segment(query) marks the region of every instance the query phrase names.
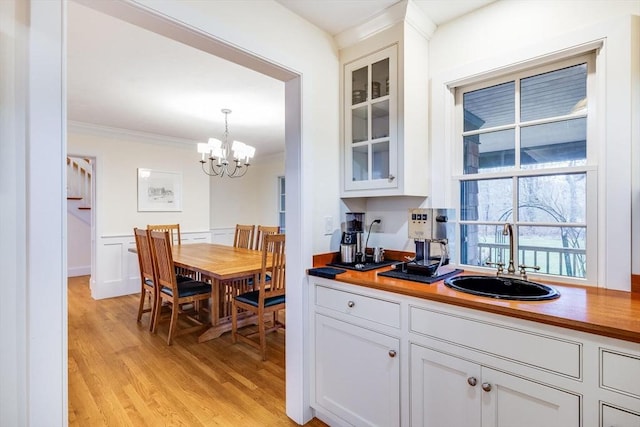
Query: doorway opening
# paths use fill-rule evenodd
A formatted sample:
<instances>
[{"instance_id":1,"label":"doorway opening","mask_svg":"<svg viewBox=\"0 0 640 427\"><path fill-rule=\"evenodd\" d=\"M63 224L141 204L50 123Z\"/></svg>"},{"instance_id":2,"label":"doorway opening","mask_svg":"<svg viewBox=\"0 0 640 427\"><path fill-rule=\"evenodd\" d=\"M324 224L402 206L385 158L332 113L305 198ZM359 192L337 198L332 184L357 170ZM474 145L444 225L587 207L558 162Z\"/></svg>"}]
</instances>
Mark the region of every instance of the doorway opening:
<instances>
[{"instance_id":1,"label":"doorway opening","mask_svg":"<svg viewBox=\"0 0 640 427\"><path fill-rule=\"evenodd\" d=\"M301 76L297 73L217 39L210 35L132 3L126 2L80 2L83 4L111 16L156 33L282 81L285 87L285 174L288 196L286 200L287 224L287 245L288 277L298 280L305 276L302 243L305 238L302 233L303 215L303 208L300 202L302 193L301 142ZM287 324L287 334L293 337L291 347L288 338L286 353L287 413L298 422L303 422L302 417L308 416L304 397L302 393L304 379L300 373L305 365L303 347L304 304L300 298L292 298L286 310ZM96 254L96 239L92 243L92 252ZM99 215L93 226L99 230ZM303 290L295 290L296 293L302 294Z\"/></svg>"}]
</instances>

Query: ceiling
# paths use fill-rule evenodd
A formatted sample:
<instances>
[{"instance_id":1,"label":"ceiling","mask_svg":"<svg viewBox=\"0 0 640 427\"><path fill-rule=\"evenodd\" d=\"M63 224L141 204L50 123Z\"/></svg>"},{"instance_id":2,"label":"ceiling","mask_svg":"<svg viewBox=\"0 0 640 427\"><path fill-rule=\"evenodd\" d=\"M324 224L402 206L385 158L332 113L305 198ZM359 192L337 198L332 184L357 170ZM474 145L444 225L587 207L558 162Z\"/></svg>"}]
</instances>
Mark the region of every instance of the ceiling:
<instances>
[{"instance_id":1,"label":"ceiling","mask_svg":"<svg viewBox=\"0 0 640 427\"><path fill-rule=\"evenodd\" d=\"M168 138L181 142L205 142L210 137L220 138L224 130L224 116L220 110L229 107L229 139L236 139L256 147L256 163L261 156L282 152L284 148L284 86L282 82L73 2L68 2L67 72L68 118L71 122L126 130ZM332 35L363 23L399 1L388 0L276 0L281 4ZM437 26L485 5L494 0L413 0Z\"/></svg>"}]
</instances>

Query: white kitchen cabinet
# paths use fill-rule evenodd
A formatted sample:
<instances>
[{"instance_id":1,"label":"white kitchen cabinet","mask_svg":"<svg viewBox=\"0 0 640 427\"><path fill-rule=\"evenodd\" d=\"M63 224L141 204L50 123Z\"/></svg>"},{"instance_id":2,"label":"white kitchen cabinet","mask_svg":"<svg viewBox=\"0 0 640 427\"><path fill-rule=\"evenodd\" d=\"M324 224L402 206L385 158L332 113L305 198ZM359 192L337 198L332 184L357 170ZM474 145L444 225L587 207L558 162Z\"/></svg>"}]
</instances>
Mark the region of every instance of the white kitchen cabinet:
<instances>
[{"instance_id":1,"label":"white kitchen cabinet","mask_svg":"<svg viewBox=\"0 0 640 427\"><path fill-rule=\"evenodd\" d=\"M599 350L600 373L599 380L601 389L610 392L606 396L606 401L601 403L601 418L600 427L640 427L640 351L634 354L602 346Z\"/></svg>"},{"instance_id":2,"label":"white kitchen cabinet","mask_svg":"<svg viewBox=\"0 0 640 427\"><path fill-rule=\"evenodd\" d=\"M344 82L345 88L344 103L344 137L345 191L372 189L397 188L398 163L397 158L397 47L394 45L353 62L346 64L344 68Z\"/></svg>"},{"instance_id":3,"label":"white kitchen cabinet","mask_svg":"<svg viewBox=\"0 0 640 427\"><path fill-rule=\"evenodd\" d=\"M480 384L481 374L479 365L416 345L411 345L411 357L410 374L411 426L434 427L446 426L451 427L479 427L481 418L481 395Z\"/></svg>"},{"instance_id":4,"label":"white kitchen cabinet","mask_svg":"<svg viewBox=\"0 0 640 427\"><path fill-rule=\"evenodd\" d=\"M400 341L397 335L400 327L400 305L395 301L372 297L364 293L351 292L317 282L311 289L310 299L313 303L312 332L312 404L320 417L332 425L377 426L391 427L400 425Z\"/></svg>"},{"instance_id":5,"label":"white kitchen cabinet","mask_svg":"<svg viewBox=\"0 0 640 427\"><path fill-rule=\"evenodd\" d=\"M640 427L640 344L486 312L312 276L309 291L311 404L317 416L332 426L412 426L517 427L540 426L579 427Z\"/></svg>"},{"instance_id":6,"label":"white kitchen cabinet","mask_svg":"<svg viewBox=\"0 0 640 427\"><path fill-rule=\"evenodd\" d=\"M318 404L349 423L358 426L399 426L400 403L399 398L400 376L398 352L399 344L398 339L325 316L317 314L315 324L315 371L316 383L315 396Z\"/></svg>"},{"instance_id":7,"label":"white kitchen cabinet","mask_svg":"<svg viewBox=\"0 0 640 427\"><path fill-rule=\"evenodd\" d=\"M556 427L580 426L580 400L577 395L487 367L417 345L411 345L411 425L427 427L445 426L452 427L533 427L537 426Z\"/></svg>"},{"instance_id":8,"label":"white kitchen cabinet","mask_svg":"<svg viewBox=\"0 0 640 427\"><path fill-rule=\"evenodd\" d=\"M580 427L580 396L562 390L540 384L536 382L503 372L484 367L482 367L482 382L479 386L483 389L482 398L482 427L508 427L512 426L525 427L535 427L539 426L552 427Z\"/></svg>"},{"instance_id":9,"label":"white kitchen cabinet","mask_svg":"<svg viewBox=\"0 0 640 427\"><path fill-rule=\"evenodd\" d=\"M341 82L343 97L341 109L342 118L341 197L415 196L426 197L429 188L428 153L428 42L424 35L407 23L399 23L383 31L341 51L340 56L342 71Z\"/></svg>"},{"instance_id":10,"label":"white kitchen cabinet","mask_svg":"<svg viewBox=\"0 0 640 427\"><path fill-rule=\"evenodd\" d=\"M620 409L606 404L601 405L601 427L640 427L640 413L633 413L629 411Z\"/></svg>"}]
</instances>

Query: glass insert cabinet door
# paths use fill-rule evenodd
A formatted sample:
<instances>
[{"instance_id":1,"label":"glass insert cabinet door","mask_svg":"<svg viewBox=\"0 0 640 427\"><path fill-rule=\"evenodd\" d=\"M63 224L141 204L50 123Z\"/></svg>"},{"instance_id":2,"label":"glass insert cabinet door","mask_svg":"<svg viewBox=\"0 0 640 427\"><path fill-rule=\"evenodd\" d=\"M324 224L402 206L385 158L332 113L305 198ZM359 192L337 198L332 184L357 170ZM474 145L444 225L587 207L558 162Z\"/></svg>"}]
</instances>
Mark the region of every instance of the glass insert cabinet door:
<instances>
[{"instance_id":1,"label":"glass insert cabinet door","mask_svg":"<svg viewBox=\"0 0 640 427\"><path fill-rule=\"evenodd\" d=\"M397 82L397 46L392 46L345 65L344 84L345 89L344 100L344 115L345 131L344 135L345 183L345 190L352 190L376 188L397 188L396 176L397 172L397 106L396 86Z\"/></svg>"}]
</instances>

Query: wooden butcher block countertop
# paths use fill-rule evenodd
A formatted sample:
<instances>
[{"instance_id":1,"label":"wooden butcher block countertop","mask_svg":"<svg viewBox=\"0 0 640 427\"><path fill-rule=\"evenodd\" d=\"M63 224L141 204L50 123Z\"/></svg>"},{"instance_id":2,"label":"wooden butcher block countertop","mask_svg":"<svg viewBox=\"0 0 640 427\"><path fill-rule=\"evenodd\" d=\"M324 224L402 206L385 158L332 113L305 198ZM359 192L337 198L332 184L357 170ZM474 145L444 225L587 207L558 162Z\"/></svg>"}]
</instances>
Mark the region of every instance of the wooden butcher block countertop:
<instances>
[{"instance_id":1,"label":"wooden butcher block countertop","mask_svg":"<svg viewBox=\"0 0 640 427\"><path fill-rule=\"evenodd\" d=\"M426 284L380 276L376 273L390 270L391 266L365 272L349 270L336 276L334 280L341 282L440 302L562 327L632 342L640 343L640 293L610 290L601 288L543 282L558 290L561 295L559 299L544 301L522 301L504 300L472 295L451 289L441 280L432 284ZM323 266L329 262L325 256L315 256L314 267ZM480 275L476 273L464 272L460 274Z\"/></svg>"}]
</instances>

